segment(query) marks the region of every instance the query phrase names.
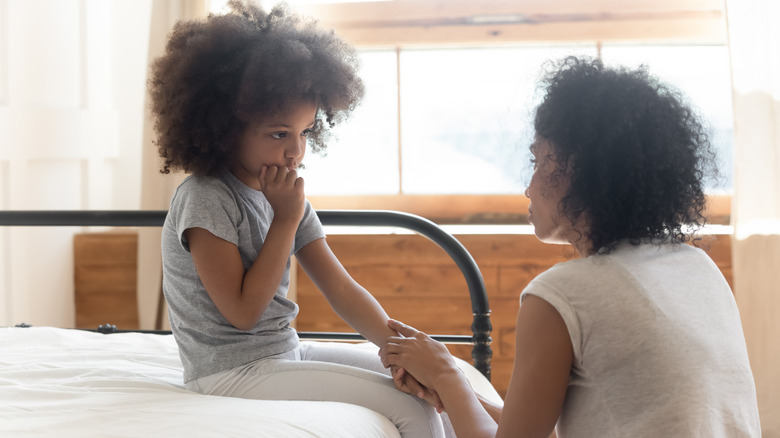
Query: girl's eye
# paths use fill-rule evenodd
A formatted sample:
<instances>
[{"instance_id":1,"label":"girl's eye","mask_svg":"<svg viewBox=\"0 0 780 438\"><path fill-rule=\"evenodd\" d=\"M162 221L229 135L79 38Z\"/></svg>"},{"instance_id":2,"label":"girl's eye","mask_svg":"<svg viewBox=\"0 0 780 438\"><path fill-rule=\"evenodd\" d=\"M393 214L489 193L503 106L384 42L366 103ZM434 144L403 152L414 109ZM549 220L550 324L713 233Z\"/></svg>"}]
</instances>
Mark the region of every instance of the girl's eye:
<instances>
[{"instance_id":1,"label":"girl's eye","mask_svg":"<svg viewBox=\"0 0 780 438\"><path fill-rule=\"evenodd\" d=\"M537 159L533 157L530 160L530 162L532 165L535 170L537 166Z\"/></svg>"},{"instance_id":2,"label":"girl's eye","mask_svg":"<svg viewBox=\"0 0 780 438\"><path fill-rule=\"evenodd\" d=\"M272 138L277 139L281 139L286 137L288 133L284 132L277 132L279 133L275 133L271 134Z\"/></svg>"},{"instance_id":3,"label":"girl's eye","mask_svg":"<svg viewBox=\"0 0 780 438\"><path fill-rule=\"evenodd\" d=\"M312 130L310 129L305 129L301 134L302 136L307 137L312 133Z\"/></svg>"}]
</instances>

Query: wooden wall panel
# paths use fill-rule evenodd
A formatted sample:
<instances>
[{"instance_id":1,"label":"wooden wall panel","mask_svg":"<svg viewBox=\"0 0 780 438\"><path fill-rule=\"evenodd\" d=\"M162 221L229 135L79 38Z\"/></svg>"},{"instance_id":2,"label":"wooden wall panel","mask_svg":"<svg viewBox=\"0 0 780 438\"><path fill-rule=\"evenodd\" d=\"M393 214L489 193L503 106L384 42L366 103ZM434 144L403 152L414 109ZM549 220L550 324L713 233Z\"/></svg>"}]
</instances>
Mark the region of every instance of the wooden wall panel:
<instances>
[{"instance_id":1,"label":"wooden wall panel","mask_svg":"<svg viewBox=\"0 0 780 438\"><path fill-rule=\"evenodd\" d=\"M96 233L76 234L73 239L74 247L74 267L76 327L93 329L102 324L112 323L121 329L139 329L137 297L137 233L122 233Z\"/></svg>"}]
</instances>

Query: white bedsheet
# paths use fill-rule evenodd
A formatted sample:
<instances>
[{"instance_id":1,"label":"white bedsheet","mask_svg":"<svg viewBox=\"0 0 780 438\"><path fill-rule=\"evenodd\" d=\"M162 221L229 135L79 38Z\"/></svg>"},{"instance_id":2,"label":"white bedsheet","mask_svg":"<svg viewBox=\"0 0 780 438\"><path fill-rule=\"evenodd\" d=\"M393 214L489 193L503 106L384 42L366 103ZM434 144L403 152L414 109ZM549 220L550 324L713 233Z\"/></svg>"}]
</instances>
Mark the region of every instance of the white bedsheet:
<instances>
[{"instance_id":1,"label":"white bedsheet","mask_svg":"<svg viewBox=\"0 0 780 438\"><path fill-rule=\"evenodd\" d=\"M173 337L133 333L105 335L89 332L43 327L27 328L0 328L0 437L310 437L399 437L398 432L389 420L373 411L354 405L332 402L264 401L200 395L186 390L181 382L182 369Z\"/></svg>"},{"instance_id":2,"label":"white bedsheet","mask_svg":"<svg viewBox=\"0 0 780 438\"><path fill-rule=\"evenodd\" d=\"M397 430L388 419L373 411L359 406L335 402L271 401L252 400L202 395L186 390L182 383L182 368L173 336L130 333L104 335L91 332L45 327L0 328L0 437L224 437L322 437L345 438L399 437ZM488 398L497 399L498 395L489 383L471 366L458 361L477 390ZM367 344L355 348L375 348Z\"/></svg>"}]
</instances>

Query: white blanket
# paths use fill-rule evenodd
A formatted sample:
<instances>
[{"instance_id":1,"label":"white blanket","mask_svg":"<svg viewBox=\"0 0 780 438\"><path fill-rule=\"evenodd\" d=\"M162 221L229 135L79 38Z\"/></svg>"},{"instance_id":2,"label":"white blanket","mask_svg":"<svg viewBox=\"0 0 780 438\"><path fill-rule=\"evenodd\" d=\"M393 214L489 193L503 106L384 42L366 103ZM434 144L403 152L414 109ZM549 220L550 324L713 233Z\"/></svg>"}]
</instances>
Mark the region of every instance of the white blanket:
<instances>
[{"instance_id":1,"label":"white blanket","mask_svg":"<svg viewBox=\"0 0 780 438\"><path fill-rule=\"evenodd\" d=\"M182 368L173 336L130 333L104 335L91 332L44 327L27 328L0 328L0 436L17 437L277 437L332 437L344 438L399 437L397 430L388 419L369 409L344 403L297 401L264 401L201 395L185 389L182 382ZM459 361L461 366L480 392L495 400L498 396L488 382L471 366ZM365 343L355 348L373 348Z\"/></svg>"}]
</instances>

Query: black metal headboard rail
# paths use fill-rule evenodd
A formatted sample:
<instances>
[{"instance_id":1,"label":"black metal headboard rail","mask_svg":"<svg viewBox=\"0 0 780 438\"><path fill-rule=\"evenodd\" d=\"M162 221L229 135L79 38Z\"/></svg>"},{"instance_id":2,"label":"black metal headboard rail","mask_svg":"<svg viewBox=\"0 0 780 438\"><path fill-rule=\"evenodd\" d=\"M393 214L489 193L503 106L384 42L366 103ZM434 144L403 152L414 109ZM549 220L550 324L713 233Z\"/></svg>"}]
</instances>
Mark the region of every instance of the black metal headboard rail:
<instances>
[{"instance_id":1,"label":"black metal headboard rail","mask_svg":"<svg viewBox=\"0 0 780 438\"><path fill-rule=\"evenodd\" d=\"M372 210L318 210L317 213L323 225L338 226L382 226L409 229L429 239L445 251L454 261L465 277L472 305L473 319L471 329L474 336L442 335L431 336L441 342L473 344L472 355L474 366L490 380L492 351L490 334L492 330L487 293L481 273L471 255L460 242L433 222L416 215L394 211ZM0 226L100 226L131 227L163 227L167 210L50 210L18 211L0 211ZM357 333L348 333L299 332L299 337L305 339L350 340L364 339ZM97 330L105 333L126 331L117 329L113 325L102 326ZM157 333L171 333L167 331L158 331L127 330Z\"/></svg>"}]
</instances>

